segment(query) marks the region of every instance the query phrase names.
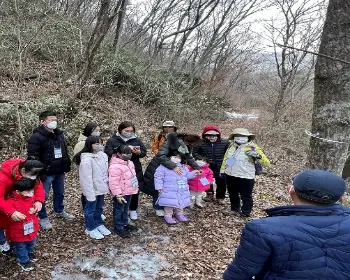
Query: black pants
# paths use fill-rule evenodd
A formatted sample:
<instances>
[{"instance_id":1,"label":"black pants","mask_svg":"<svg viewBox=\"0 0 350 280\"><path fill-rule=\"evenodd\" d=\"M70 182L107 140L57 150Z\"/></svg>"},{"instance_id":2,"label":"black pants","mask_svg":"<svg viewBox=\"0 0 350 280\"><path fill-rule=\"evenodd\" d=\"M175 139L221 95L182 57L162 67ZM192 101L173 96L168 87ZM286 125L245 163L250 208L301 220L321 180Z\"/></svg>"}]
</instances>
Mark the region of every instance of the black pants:
<instances>
[{"instance_id":1,"label":"black pants","mask_svg":"<svg viewBox=\"0 0 350 280\"><path fill-rule=\"evenodd\" d=\"M220 178L219 176L215 176L216 186L217 184L216 195L216 199L225 199L226 189L226 182L224 178ZM209 193L214 193L213 186L214 185L210 185L210 189L206 191L209 195Z\"/></svg>"},{"instance_id":2,"label":"black pants","mask_svg":"<svg viewBox=\"0 0 350 280\"><path fill-rule=\"evenodd\" d=\"M253 201L252 194L255 181L254 179L247 179L230 176L226 175L226 181L231 203L231 210L238 212L242 211L242 213L250 215L253 205ZM241 205L241 199L242 201L242 208Z\"/></svg>"},{"instance_id":3,"label":"black pants","mask_svg":"<svg viewBox=\"0 0 350 280\"><path fill-rule=\"evenodd\" d=\"M136 211L138 207L139 201L139 191L138 193L131 196L131 200L129 208L130 211Z\"/></svg>"}]
</instances>

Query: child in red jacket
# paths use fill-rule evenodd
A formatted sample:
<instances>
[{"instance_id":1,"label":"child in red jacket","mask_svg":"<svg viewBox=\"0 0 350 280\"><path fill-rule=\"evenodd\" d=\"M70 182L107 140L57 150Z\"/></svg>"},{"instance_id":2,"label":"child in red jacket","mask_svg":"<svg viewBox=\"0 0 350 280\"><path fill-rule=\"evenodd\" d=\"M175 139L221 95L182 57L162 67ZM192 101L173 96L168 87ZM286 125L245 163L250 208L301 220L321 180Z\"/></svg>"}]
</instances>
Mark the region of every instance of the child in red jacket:
<instances>
[{"instance_id":1,"label":"child in red jacket","mask_svg":"<svg viewBox=\"0 0 350 280\"><path fill-rule=\"evenodd\" d=\"M209 164L205 158L199 155L198 154L195 158L197 163L200 167L201 172L200 175L195 178L188 181L190 192L191 193L192 207L196 206L199 208L203 208L202 199L205 191L209 189L210 189L210 185L213 184L214 179L214 175L212 170L209 168ZM192 168L188 166L188 167L190 171L194 170Z\"/></svg>"},{"instance_id":2,"label":"child in red jacket","mask_svg":"<svg viewBox=\"0 0 350 280\"><path fill-rule=\"evenodd\" d=\"M30 271L34 269L33 262L35 262L36 258L34 254L34 247L37 241L37 237L39 224L37 216L35 214L34 204L36 200L34 192L36 181L28 178L23 178L13 183L13 192L8 196L7 203L13 207L19 212L27 216L24 220L15 222L11 219L8 220L5 230L7 239L13 243L18 262L23 271Z\"/></svg>"}]
</instances>

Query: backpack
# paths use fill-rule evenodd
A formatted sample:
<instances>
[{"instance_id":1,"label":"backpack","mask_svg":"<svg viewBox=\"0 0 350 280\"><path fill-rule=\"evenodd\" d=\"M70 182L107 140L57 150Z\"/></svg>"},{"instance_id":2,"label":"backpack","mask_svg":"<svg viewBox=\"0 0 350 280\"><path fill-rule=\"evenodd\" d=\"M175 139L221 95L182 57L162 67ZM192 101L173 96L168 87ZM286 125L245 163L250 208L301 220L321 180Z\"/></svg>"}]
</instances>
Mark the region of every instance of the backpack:
<instances>
[{"instance_id":1,"label":"backpack","mask_svg":"<svg viewBox=\"0 0 350 280\"><path fill-rule=\"evenodd\" d=\"M262 165L258 160L254 159L255 173L255 175L259 175L263 174L263 169ZM251 146L251 150L254 151L255 151L255 147L253 146Z\"/></svg>"}]
</instances>

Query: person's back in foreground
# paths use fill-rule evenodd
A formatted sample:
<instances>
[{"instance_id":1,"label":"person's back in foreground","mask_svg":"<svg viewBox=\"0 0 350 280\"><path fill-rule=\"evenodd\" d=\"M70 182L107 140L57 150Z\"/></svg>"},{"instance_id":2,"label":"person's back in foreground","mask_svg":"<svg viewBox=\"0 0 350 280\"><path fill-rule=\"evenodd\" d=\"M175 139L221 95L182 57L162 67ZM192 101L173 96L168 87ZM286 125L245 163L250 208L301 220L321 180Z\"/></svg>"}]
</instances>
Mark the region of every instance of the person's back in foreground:
<instances>
[{"instance_id":1,"label":"person's back in foreground","mask_svg":"<svg viewBox=\"0 0 350 280\"><path fill-rule=\"evenodd\" d=\"M268 217L250 222L243 230L240 243L234 260L228 267L223 276L224 280L246 280L250 279L263 280L301 279L326 280L341 280L350 279L350 208L335 203L340 200L346 189L345 181L340 177L327 171L317 170L310 170L299 173L293 180L293 186L288 186L288 190L294 203L292 206L285 206L267 210Z\"/></svg>"}]
</instances>

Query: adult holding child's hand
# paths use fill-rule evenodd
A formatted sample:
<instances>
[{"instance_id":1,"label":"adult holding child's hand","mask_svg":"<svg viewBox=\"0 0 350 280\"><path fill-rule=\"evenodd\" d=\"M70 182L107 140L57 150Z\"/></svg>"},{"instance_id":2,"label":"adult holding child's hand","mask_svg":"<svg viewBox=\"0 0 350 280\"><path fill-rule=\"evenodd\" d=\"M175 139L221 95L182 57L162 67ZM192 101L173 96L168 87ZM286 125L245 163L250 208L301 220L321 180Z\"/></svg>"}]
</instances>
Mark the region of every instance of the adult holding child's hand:
<instances>
[{"instance_id":1,"label":"adult holding child's hand","mask_svg":"<svg viewBox=\"0 0 350 280\"><path fill-rule=\"evenodd\" d=\"M43 170L44 166L41 162L36 160L11 159L2 163L0 174L0 251L6 254L10 249L10 248L4 234L4 230L6 217L11 217L12 220L18 222L26 219L26 213L22 213L18 211L5 200L13 190L13 183L23 178L28 178L37 181L34 190L34 194L37 200L34 205L33 209L36 213L40 211L45 200L45 193L42 182L38 179L39 173Z\"/></svg>"}]
</instances>

